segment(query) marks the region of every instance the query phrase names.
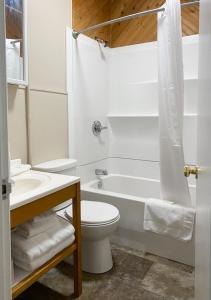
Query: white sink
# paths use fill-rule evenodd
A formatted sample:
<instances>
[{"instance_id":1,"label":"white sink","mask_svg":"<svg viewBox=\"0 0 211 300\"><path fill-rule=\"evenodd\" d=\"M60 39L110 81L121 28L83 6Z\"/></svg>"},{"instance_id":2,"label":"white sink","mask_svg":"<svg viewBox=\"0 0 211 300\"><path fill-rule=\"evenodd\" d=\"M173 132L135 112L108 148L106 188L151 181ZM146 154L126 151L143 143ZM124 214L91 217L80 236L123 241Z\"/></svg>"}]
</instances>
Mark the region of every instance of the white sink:
<instances>
[{"instance_id":1,"label":"white sink","mask_svg":"<svg viewBox=\"0 0 211 300\"><path fill-rule=\"evenodd\" d=\"M42 174L34 172L26 172L28 173L24 173L15 177L13 177L12 192L11 196L13 197L17 196L34 191L34 190L42 187L47 184L48 184L51 179L50 176L46 175L47 174Z\"/></svg>"},{"instance_id":2,"label":"white sink","mask_svg":"<svg viewBox=\"0 0 211 300\"><path fill-rule=\"evenodd\" d=\"M41 187L46 184L50 181L50 177L45 175L42 175L34 173L28 173L30 174L25 174L21 176L18 176L14 178L14 182L12 185L12 196L18 196L32 191L36 189Z\"/></svg>"},{"instance_id":3,"label":"white sink","mask_svg":"<svg viewBox=\"0 0 211 300\"><path fill-rule=\"evenodd\" d=\"M16 176L12 177L12 192L10 195L10 210L14 209L21 206L36 200L49 194L55 192L80 181L80 178L74 176L70 176L58 174L40 172L38 171L30 170Z\"/></svg>"}]
</instances>

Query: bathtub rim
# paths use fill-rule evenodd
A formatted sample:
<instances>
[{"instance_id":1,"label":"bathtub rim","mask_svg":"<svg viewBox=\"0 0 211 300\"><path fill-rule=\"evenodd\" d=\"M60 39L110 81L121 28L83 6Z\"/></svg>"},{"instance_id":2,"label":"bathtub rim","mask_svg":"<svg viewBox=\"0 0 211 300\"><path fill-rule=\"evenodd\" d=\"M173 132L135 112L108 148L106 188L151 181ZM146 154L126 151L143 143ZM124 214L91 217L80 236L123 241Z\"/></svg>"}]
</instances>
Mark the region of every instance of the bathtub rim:
<instances>
[{"instance_id":1,"label":"bathtub rim","mask_svg":"<svg viewBox=\"0 0 211 300\"><path fill-rule=\"evenodd\" d=\"M93 184L97 184L99 181L99 179L95 179L83 184L81 187L81 191L84 192L90 192L96 194L104 195L117 198L121 198L127 200L131 200L145 203L146 199L149 199L150 197L141 197L134 196L130 194L126 194L115 192L110 191L102 189L102 190L97 188L91 187ZM133 176L115 173L111 173L111 174L103 176L101 176L102 181L103 180L110 177L125 177L131 179L142 180L150 182L153 182L160 183L160 181L159 179L155 179L144 177ZM189 184L189 187L192 188L196 189L196 185L192 184Z\"/></svg>"}]
</instances>

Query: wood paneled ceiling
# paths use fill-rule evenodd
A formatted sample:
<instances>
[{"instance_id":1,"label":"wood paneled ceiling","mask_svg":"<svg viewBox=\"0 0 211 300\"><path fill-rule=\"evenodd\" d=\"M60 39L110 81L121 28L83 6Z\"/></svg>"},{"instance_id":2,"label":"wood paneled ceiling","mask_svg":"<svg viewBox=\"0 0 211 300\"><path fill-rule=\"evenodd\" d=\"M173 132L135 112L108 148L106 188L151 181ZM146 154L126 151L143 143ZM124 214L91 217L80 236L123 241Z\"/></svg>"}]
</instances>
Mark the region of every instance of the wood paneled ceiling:
<instances>
[{"instance_id":1,"label":"wood paneled ceiling","mask_svg":"<svg viewBox=\"0 0 211 300\"><path fill-rule=\"evenodd\" d=\"M6 37L9 39L22 39L23 32L22 28L23 24L23 13L22 0L11 1L7 0L5 2L6 27Z\"/></svg>"},{"instance_id":2,"label":"wood paneled ceiling","mask_svg":"<svg viewBox=\"0 0 211 300\"><path fill-rule=\"evenodd\" d=\"M164 3L164 0L90 0L73 0L73 28L77 30L105 21L138 12L159 7ZM93 38L96 36L109 42L109 47L116 47L153 41L157 40L157 20L156 15L150 15L127 21L126 21L102 28L93 32L86 34ZM184 36L197 34L199 30L199 7L196 5L183 8L182 11L182 28ZM187 0L182 0L182 2L187 2Z\"/></svg>"},{"instance_id":3,"label":"wood paneled ceiling","mask_svg":"<svg viewBox=\"0 0 211 300\"><path fill-rule=\"evenodd\" d=\"M77 30L80 30L85 28L105 21L110 20L110 8L111 0L72 0L72 11L73 9L72 16L73 28ZM110 26L106 26L94 31L87 33L87 35L93 38L97 37L106 40L104 41L109 41L110 39Z\"/></svg>"}]
</instances>

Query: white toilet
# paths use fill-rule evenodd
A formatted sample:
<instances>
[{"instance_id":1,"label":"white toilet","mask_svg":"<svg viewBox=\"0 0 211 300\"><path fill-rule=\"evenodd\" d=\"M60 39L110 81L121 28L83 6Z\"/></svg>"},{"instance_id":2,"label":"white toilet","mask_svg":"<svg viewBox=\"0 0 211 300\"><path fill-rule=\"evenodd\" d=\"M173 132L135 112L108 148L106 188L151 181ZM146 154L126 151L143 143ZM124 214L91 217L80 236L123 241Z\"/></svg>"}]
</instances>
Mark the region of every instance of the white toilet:
<instances>
[{"instance_id":1,"label":"white toilet","mask_svg":"<svg viewBox=\"0 0 211 300\"><path fill-rule=\"evenodd\" d=\"M109 236L116 230L120 217L118 209L112 205L102 202L82 200L81 203L81 216L82 238L82 269L87 272L92 273L103 273L108 271L112 268L113 264ZM34 170L45 172L56 173L73 176L76 176L76 169L77 161L72 159L60 159L42 163L33 167ZM70 200L56 207L57 214L67 219L72 220L72 209L71 200Z\"/></svg>"}]
</instances>

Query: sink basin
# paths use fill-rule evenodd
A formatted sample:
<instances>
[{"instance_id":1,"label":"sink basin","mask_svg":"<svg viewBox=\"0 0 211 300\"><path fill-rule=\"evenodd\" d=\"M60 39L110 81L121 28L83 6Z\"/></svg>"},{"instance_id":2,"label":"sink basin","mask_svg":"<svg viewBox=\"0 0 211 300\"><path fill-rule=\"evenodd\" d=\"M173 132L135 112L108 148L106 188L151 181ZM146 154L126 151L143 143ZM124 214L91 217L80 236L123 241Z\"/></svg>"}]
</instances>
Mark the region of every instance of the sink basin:
<instances>
[{"instance_id":1,"label":"sink basin","mask_svg":"<svg viewBox=\"0 0 211 300\"><path fill-rule=\"evenodd\" d=\"M10 195L10 211L24 205L30 203L50 194L56 192L73 184L80 182L80 178L73 176L58 174L50 173L46 173L38 171L33 170L29 170L18 175L12 177L12 191Z\"/></svg>"},{"instance_id":2,"label":"sink basin","mask_svg":"<svg viewBox=\"0 0 211 300\"><path fill-rule=\"evenodd\" d=\"M12 185L12 196L18 196L23 194L28 193L34 190L42 187L50 181L50 177L46 175L42 175L34 173L30 173L18 176L17 176L13 179L14 181Z\"/></svg>"}]
</instances>

